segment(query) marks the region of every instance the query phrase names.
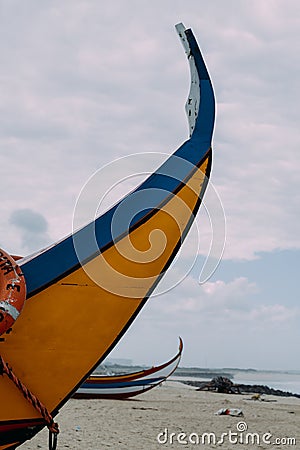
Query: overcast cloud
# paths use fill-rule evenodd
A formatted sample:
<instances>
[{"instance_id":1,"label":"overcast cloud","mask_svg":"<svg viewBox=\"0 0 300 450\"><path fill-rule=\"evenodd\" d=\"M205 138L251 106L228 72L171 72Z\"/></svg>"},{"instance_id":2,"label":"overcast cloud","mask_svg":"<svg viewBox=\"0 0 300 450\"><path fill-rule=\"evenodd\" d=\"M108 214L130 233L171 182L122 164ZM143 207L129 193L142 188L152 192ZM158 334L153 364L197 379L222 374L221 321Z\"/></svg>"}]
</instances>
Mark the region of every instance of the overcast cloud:
<instances>
[{"instance_id":1,"label":"overcast cloud","mask_svg":"<svg viewBox=\"0 0 300 450\"><path fill-rule=\"evenodd\" d=\"M0 246L12 253L29 253L71 232L74 205L81 189L96 170L114 159L134 153L151 152L171 153L189 136L184 106L189 87L188 64L173 26L180 21L193 29L205 57L214 85L217 102L217 116L214 140L214 161L212 181L220 196L226 214L227 230L223 277L232 265L237 273L228 280L218 278L218 269L207 285L198 285L199 267L176 289L149 302L116 350L116 355L151 363L167 357L176 344L176 337L180 332L186 343L183 364L237 365L286 368L300 368L292 353L294 343L299 342L299 290L289 288L291 279L285 273L286 295L272 303L277 279L269 284L262 298L261 281L262 266L267 278L272 266L265 258L276 251L288 263L291 251L299 257L300 252L299 225L299 101L300 5L297 0L240 1L168 0L161 1L119 0L105 4L96 0L38 1L3 0L0 4L0 46L2 61L0 72L1 217L0 226ZM197 219L203 240L208 242L210 230L203 208ZM158 356L151 350L154 338L165 341L165 348ZM260 269L247 274L245 262L261 261ZM206 357L196 354L195 346L207 340ZM268 351L261 355L256 354L257 342L266 343ZM276 360L276 348L291 348ZM226 348L231 345L238 346L235 358ZM186 258L194 243L187 241ZM134 177L126 186L127 191L134 186ZM208 246L202 245L199 252L204 256ZM120 189L111 198L112 203L118 198ZM184 269L179 265L176 269L184 275ZM244 335L244 348L239 333Z\"/></svg>"},{"instance_id":2,"label":"overcast cloud","mask_svg":"<svg viewBox=\"0 0 300 450\"><path fill-rule=\"evenodd\" d=\"M30 209L23 208L25 209L17 209L12 212L9 222L17 228L17 232L20 237L20 245L23 250L22 255L24 254L24 250L26 253L30 253L39 248L43 248L50 244L50 239L47 232L48 230L48 224L45 218L39 213L33 211Z\"/></svg>"}]
</instances>

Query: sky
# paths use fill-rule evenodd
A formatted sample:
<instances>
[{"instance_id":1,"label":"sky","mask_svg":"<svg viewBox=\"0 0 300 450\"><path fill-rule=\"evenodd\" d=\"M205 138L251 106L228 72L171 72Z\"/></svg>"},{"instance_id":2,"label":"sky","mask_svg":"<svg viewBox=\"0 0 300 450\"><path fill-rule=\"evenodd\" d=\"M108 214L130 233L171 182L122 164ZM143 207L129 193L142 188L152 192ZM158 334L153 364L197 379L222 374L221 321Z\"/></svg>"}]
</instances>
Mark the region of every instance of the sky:
<instances>
[{"instance_id":1,"label":"sky","mask_svg":"<svg viewBox=\"0 0 300 450\"><path fill-rule=\"evenodd\" d=\"M164 280L110 356L131 359L136 363L153 365L164 361L177 352L179 334L184 340L184 352L181 364L186 366L300 370L300 303L298 282L300 249L299 225L300 201L299 112L300 94L300 3L296 0L239 0L187 1L167 0L117 0L103 3L97 0L37 1L1 0L0 8L1 89L0 93L1 193L0 246L12 254L27 255L58 240L72 231L74 211L78 195L95 172L107 174L110 169L119 182L105 200L113 203L136 185L169 154L176 150L188 137L188 126L184 106L189 89L189 70L185 55L174 27L179 22L192 29L201 48L213 82L217 104L217 112L213 143L214 155L210 189L193 228L178 258ZM220 227L215 236L227 235L224 252L220 243L211 267L216 269L204 284L199 279L212 237L208 214L214 216ZM214 213L216 204L224 213L223 219ZM137 158L146 153L151 153L151 158ZM107 190L107 185L99 194L100 199ZM129 178L123 180L125 167Z\"/></svg>"}]
</instances>

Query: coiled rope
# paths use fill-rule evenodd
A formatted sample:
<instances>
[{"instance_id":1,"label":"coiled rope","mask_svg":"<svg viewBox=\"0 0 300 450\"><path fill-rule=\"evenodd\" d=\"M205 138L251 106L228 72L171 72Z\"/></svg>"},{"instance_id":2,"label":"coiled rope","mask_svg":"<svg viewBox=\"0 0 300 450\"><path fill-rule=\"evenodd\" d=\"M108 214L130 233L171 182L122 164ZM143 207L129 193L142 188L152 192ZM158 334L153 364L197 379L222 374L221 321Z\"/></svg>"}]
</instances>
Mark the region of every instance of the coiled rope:
<instances>
[{"instance_id":1,"label":"coiled rope","mask_svg":"<svg viewBox=\"0 0 300 450\"><path fill-rule=\"evenodd\" d=\"M0 355L0 374L2 375L5 373L8 377L16 386L22 393L25 398L41 415L45 421L47 426L49 430L49 450L56 450L57 444L57 435L59 434L59 430L58 423L54 422L53 418L47 409L40 401L18 378L13 372L12 370Z\"/></svg>"}]
</instances>

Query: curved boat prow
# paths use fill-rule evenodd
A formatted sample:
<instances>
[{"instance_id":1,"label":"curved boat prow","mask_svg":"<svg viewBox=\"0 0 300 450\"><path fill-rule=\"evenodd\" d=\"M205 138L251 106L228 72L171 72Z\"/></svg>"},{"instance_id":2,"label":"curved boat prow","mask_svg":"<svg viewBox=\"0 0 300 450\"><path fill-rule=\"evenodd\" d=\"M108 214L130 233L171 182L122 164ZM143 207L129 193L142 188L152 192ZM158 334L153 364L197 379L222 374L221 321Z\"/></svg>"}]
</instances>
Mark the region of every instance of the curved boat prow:
<instances>
[{"instance_id":1,"label":"curved boat prow","mask_svg":"<svg viewBox=\"0 0 300 450\"><path fill-rule=\"evenodd\" d=\"M81 399L94 398L119 399L126 399L146 392L158 386L169 378L175 371L179 364L183 349L183 341L179 336L179 349L177 354L167 362L161 365L152 367L138 372L110 376L96 375L96 374L89 377L82 385L74 395L73 397Z\"/></svg>"},{"instance_id":2,"label":"curved boat prow","mask_svg":"<svg viewBox=\"0 0 300 450\"><path fill-rule=\"evenodd\" d=\"M185 142L151 175L137 188L109 210L84 227L39 253L17 261L26 282L27 298L22 312L9 333L3 335L0 344L0 354L24 385L39 398L53 416L113 348L126 331L164 275L182 244L200 206L210 175L212 155L211 143L213 134L215 110L213 88L200 51L191 30L187 30L181 25L176 26L187 54L191 71L191 90L187 104L187 111L190 127L190 138ZM30 438L46 424L40 413L30 404L5 374L0 377L0 449L13 448Z\"/></svg>"},{"instance_id":3,"label":"curved boat prow","mask_svg":"<svg viewBox=\"0 0 300 450\"><path fill-rule=\"evenodd\" d=\"M186 103L185 108L188 120L189 125L190 135L191 136L194 130L199 110L200 98L199 77L194 58L190 52L190 45L186 37L186 29L182 23L178 23L175 27L180 38L189 62L190 68L191 83L190 87L190 91Z\"/></svg>"},{"instance_id":4,"label":"curved boat prow","mask_svg":"<svg viewBox=\"0 0 300 450\"><path fill-rule=\"evenodd\" d=\"M191 82L189 95L188 96L185 107L190 129L190 136L192 136L197 122L202 123L203 127L201 130L203 137L207 135L209 143L212 139L215 114L215 100L212 86L208 71L197 43L191 30L185 28L183 24L179 23L175 27L180 38L189 62ZM201 114L200 120L198 121L197 120L199 114ZM200 91L201 93L201 104L200 101ZM200 104L202 108L200 112Z\"/></svg>"}]
</instances>

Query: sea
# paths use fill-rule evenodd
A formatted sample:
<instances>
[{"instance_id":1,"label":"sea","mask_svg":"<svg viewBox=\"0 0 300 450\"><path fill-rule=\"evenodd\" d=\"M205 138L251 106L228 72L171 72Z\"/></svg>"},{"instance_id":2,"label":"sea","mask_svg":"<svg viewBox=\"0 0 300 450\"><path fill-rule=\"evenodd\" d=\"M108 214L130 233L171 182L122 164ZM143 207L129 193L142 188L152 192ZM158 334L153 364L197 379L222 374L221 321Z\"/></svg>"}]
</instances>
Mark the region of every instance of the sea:
<instances>
[{"instance_id":1,"label":"sea","mask_svg":"<svg viewBox=\"0 0 300 450\"><path fill-rule=\"evenodd\" d=\"M257 384L269 386L271 388L278 389L283 391L290 392L296 394L300 394L300 371L257 371L250 372L246 371L236 372L232 380L234 383L245 384L250 384L252 385Z\"/></svg>"},{"instance_id":2,"label":"sea","mask_svg":"<svg viewBox=\"0 0 300 450\"><path fill-rule=\"evenodd\" d=\"M224 369L224 372L230 372L231 376L230 377L231 381L236 384L263 385L275 389L300 395L300 371L287 371L255 370L240 370L236 369L232 370L228 369ZM178 376L176 372L170 379L175 380L181 380L206 381L210 381L212 377L190 376ZM220 375L222 375L222 370L217 369ZM208 369L208 371L215 371L215 369Z\"/></svg>"}]
</instances>

